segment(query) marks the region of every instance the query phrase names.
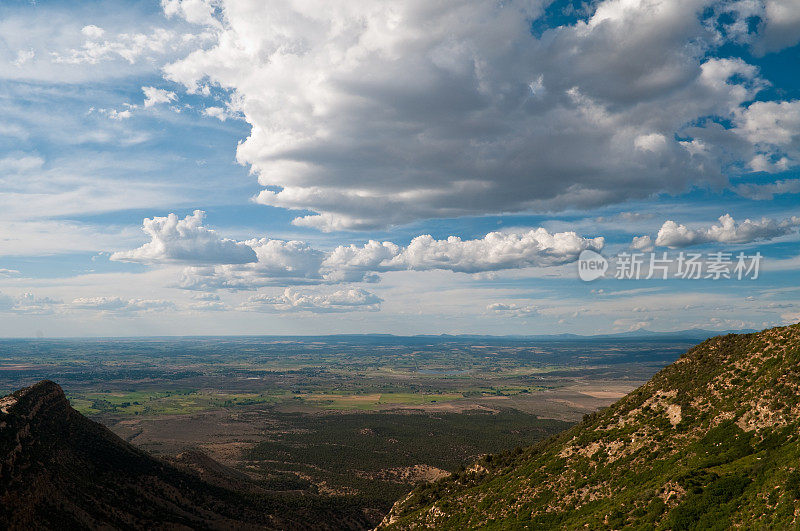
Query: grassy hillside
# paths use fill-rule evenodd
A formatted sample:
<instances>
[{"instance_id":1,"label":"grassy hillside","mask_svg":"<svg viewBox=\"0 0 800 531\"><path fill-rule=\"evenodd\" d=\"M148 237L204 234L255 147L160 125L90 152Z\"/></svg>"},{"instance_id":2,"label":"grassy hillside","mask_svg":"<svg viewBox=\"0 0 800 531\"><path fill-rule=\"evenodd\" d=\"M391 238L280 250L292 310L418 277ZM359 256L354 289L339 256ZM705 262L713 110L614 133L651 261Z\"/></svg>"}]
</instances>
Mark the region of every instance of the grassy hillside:
<instances>
[{"instance_id":1,"label":"grassy hillside","mask_svg":"<svg viewBox=\"0 0 800 531\"><path fill-rule=\"evenodd\" d=\"M427 527L458 529L481 526L497 529L535 528L650 529L726 529L733 525L784 528L797 526L800 509L800 324L751 334L719 336L688 350L677 362L658 373L652 380L605 410L586 417L581 424L537 446L486 457L469 468L437 482L418 488L397 504L381 525L396 529Z\"/></svg>"}]
</instances>

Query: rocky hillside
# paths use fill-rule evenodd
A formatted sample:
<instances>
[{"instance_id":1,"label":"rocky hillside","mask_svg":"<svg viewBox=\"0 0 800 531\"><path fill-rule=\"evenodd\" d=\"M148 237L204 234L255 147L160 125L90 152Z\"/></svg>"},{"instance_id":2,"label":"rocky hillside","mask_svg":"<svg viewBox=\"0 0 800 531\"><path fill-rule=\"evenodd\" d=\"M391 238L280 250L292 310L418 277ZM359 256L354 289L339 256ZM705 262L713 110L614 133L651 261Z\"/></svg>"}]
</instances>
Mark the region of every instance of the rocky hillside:
<instances>
[{"instance_id":1,"label":"rocky hillside","mask_svg":"<svg viewBox=\"0 0 800 531\"><path fill-rule=\"evenodd\" d=\"M206 456L188 453L176 458L173 465L157 460L123 441L104 427L84 417L72 408L58 385L45 381L0 399L0 529L62 529L95 528L147 529L164 528L229 529L365 529L375 520L345 500L270 493L249 484L246 477L215 462Z\"/></svg>"},{"instance_id":2,"label":"rocky hillside","mask_svg":"<svg viewBox=\"0 0 800 531\"><path fill-rule=\"evenodd\" d=\"M800 522L800 324L743 335L729 335L712 338L686 352L677 362L658 373L651 381L603 411L586 417L581 424L539 445L500 455L489 455L466 470L414 491L396 505L381 526L399 529L431 528L463 529L472 527L556 529L726 529L738 525L762 528L795 528Z\"/></svg>"}]
</instances>

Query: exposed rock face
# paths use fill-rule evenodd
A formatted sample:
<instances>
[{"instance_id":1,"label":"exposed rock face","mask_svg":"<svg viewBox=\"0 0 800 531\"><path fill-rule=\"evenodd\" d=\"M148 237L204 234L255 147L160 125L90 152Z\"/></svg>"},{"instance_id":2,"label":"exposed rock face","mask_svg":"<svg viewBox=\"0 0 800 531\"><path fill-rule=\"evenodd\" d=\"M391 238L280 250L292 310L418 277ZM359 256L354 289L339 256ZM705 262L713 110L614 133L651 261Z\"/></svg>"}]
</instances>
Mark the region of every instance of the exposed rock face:
<instances>
[{"instance_id":1,"label":"exposed rock face","mask_svg":"<svg viewBox=\"0 0 800 531\"><path fill-rule=\"evenodd\" d=\"M129 529L181 528L227 529L304 528L331 529L363 529L372 523L357 508L316 499L299 500L276 494L267 495L250 489L238 489L247 479L204 455L188 454L179 459L181 469L154 458L122 440L103 426L84 417L72 408L60 387L52 382L44 381L0 399L0 529L124 528ZM213 476L213 485L202 480L189 469L199 469L201 474Z\"/></svg>"},{"instance_id":2,"label":"exposed rock face","mask_svg":"<svg viewBox=\"0 0 800 531\"><path fill-rule=\"evenodd\" d=\"M435 481L450 475L448 471L424 464L411 465L413 466L389 468L374 474L362 474L362 477L379 478L383 480L394 481L404 483L422 483Z\"/></svg>"}]
</instances>

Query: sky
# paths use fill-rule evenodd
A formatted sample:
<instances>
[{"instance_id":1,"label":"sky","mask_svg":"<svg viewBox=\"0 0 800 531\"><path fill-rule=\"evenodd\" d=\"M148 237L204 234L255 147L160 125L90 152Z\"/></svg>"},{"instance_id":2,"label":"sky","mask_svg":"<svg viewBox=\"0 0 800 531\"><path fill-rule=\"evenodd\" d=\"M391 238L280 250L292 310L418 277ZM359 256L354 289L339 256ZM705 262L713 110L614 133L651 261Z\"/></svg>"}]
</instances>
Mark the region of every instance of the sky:
<instances>
[{"instance_id":1,"label":"sky","mask_svg":"<svg viewBox=\"0 0 800 531\"><path fill-rule=\"evenodd\" d=\"M0 4L0 337L19 337L371 333L416 334L526 334L758 329L800 321L800 0L434 1L279 0L7 1ZM600 279L583 280L579 267L598 258L606 269Z\"/></svg>"}]
</instances>

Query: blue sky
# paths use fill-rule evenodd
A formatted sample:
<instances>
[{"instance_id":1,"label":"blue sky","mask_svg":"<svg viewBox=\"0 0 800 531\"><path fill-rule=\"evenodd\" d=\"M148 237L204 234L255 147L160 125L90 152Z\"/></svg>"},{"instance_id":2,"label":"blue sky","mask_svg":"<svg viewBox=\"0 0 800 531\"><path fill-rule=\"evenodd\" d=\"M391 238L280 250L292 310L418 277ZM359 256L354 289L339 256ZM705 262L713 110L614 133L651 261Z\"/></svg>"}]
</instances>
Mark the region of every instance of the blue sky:
<instances>
[{"instance_id":1,"label":"blue sky","mask_svg":"<svg viewBox=\"0 0 800 531\"><path fill-rule=\"evenodd\" d=\"M169 0L132 2L4 2L0 7L0 336L388 333L586 334L637 330L760 328L798 321L800 201L800 4L795 0L732 1L468 2L265 2L253 0ZM614 270L618 253L726 253L764 256L758 279L615 279ZM588 283L578 279L576 260L583 250L598 251L612 261L608 276Z\"/></svg>"}]
</instances>

